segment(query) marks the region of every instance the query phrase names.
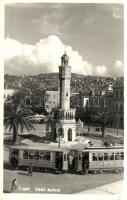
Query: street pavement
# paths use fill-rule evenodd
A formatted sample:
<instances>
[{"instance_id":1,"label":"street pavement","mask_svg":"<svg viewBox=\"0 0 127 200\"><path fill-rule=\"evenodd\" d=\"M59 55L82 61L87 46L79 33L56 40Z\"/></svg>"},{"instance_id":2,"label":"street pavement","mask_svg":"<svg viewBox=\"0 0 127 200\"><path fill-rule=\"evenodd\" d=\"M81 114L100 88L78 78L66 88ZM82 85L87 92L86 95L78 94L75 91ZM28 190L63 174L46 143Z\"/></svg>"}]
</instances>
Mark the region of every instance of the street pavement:
<instances>
[{"instance_id":1,"label":"street pavement","mask_svg":"<svg viewBox=\"0 0 127 200\"><path fill-rule=\"evenodd\" d=\"M10 192L11 187L11 183L14 178L16 178L19 186L17 191L14 192L20 193L24 192L31 193L52 193L69 194L73 194L88 190L92 190L93 188L100 187L103 185L110 184L113 182L121 181L123 179L122 174L94 174L96 175L90 174L86 175L68 174L69 173L61 174L57 174L42 172L33 172L33 173L32 177L28 175L28 171L4 169L4 192ZM27 191L26 188L30 188Z\"/></svg>"},{"instance_id":2,"label":"street pavement","mask_svg":"<svg viewBox=\"0 0 127 200\"><path fill-rule=\"evenodd\" d=\"M84 191L83 191L77 194L110 194L122 196L124 191L124 185L123 180L121 181L115 182L108 184L98 187L96 187L92 189Z\"/></svg>"}]
</instances>

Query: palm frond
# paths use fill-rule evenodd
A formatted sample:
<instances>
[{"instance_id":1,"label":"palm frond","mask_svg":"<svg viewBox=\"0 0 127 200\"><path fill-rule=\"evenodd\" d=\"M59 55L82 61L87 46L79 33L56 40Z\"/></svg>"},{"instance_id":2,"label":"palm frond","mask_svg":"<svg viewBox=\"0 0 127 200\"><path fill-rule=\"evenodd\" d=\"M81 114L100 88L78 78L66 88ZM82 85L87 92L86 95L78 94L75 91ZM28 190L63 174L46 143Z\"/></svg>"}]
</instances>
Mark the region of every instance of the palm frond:
<instances>
[{"instance_id":1,"label":"palm frond","mask_svg":"<svg viewBox=\"0 0 127 200\"><path fill-rule=\"evenodd\" d=\"M25 128L29 131L32 129L36 129L35 128L31 122L31 121L25 118L22 118L22 123L23 123Z\"/></svg>"},{"instance_id":2,"label":"palm frond","mask_svg":"<svg viewBox=\"0 0 127 200\"><path fill-rule=\"evenodd\" d=\"M35 128L32 123L27 117L29 115L29 111L25 112L27 111L25 110L21 107L21 104L18 104L20 105L14 107L14 106L13 104L9 111L8 113L9 114L5 116L4 121L5 128L9 128L10 133L13 129L13 135L16 134L18 134L19 129L19 127L22 133L25 128L29 131L32 129L36 129Z\"/></svg>"}]
</instances>

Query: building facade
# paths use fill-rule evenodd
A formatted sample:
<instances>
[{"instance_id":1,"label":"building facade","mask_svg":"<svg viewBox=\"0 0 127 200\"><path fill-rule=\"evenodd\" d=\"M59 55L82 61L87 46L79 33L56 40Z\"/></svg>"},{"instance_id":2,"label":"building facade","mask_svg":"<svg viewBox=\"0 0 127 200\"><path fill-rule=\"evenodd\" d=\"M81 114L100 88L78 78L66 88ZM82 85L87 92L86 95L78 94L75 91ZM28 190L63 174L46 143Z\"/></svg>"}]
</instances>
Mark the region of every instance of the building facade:
<instances>
[{"instance_id":1,"label":"building facade","mask_svg":"<svg viewBox=\"0 0 127 200\"><path fill-rule=\"evenodd\" d=\"M119 80L118 79L112 87L110 85L109 88L102 94L103 93L94 94L94 95L92 94L88 96L84 96L86 95L82 94L82 107L84 108L88 108L90 112L91 111L96 112L101 112L105 109L108 113L108 115L111 120L107 126L119 129L123 129L124 127L124 88L123 81ZM87 98L87 103L86 101Z\"/></svg>"},{"instance_id":2,"label":"building facade","mask_svg":"<svg viewBox=\"0 0 127 200\"><path fill-rule=\"evenodd\" d=\"M46 92L47 98L45 105L46 110L49 112L51 112L53 108L57 108L59 105L59 91L51 91L47 90Z\"/></svg>"},{"instance_id":3,"label":"building facade","mask_svg":"<svg viewBox=\"0 0 127 200\"><path fill-rule=\"evenodd\" d=\"M113 109L114 123L114 127L121 129L125 128L124 127L124 86L122 81L118 81L114 84L113 89L113 102L114 104Z\"/></svg>"}]
</instances>

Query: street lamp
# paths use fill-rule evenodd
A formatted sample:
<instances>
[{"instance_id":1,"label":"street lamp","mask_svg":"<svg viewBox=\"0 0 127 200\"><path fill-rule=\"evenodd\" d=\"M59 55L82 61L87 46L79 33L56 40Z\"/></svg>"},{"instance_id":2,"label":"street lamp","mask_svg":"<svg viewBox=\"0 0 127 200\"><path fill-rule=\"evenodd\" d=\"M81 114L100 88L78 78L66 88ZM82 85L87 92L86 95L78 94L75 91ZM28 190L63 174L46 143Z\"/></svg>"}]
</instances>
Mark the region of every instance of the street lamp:
<instances>
[{"instance_id":1,"label":"street lamp","mask_svg":"<svg viewBox=\"0 0 127 200\"><path fill-rule=\"evenodd\" d=\"M58 135L59 139L58 144L59 149L60 147L60 136L62 136L63 132L63 123L59 121L58 124L59 124Z\"/></svg>"},{"instance_id":2,"label":"street lamp","mask_svg":"<svg viewBox=\"0 0 127 200\"><path fill-rule=\"evenodd\" d=\"M117 125L117 137L118 135L118 107L117 105L116 113Z\"/></svg>"}]
</instances>

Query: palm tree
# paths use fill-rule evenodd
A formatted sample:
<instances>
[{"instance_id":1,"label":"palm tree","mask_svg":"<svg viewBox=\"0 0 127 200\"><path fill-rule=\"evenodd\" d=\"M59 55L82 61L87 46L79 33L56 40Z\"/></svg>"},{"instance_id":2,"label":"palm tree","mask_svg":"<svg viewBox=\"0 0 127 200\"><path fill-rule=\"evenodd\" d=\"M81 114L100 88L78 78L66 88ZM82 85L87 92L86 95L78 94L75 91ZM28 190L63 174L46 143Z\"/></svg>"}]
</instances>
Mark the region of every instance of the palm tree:
<instances>
[{"instance_id":1,"label":"palm tree","mask_svg":"<svg viewBox=\"0 0 127 200\"><path fill-rule=\"evenodd\" d=\"M18 134L19 128L22 133L26 128L29 132L31 129L35 129L32 123L28 118L29 113L30 114L29 110L22 109L20 105L17 106L13 104L12 104L8 107L7 112L5 110L5 116L4 120L5 128L9 128L9 132L13 131L13 143L16 144L18 143Z\"/></svg>"},{"instance_id":2,"label":"palm tree","mask_svg":"<svg viewBox=\"0 0 127 200\"><path fill-rule=\"evenodd\" d=\"M99 125L101 126L102 138L106 137L105 136L105 130L106 126L113 123L113 120L111 116L110 115L109 111L106 110L108 109L101 109L103 110L96 112L98 111L92 111L88 109L85 109L84 111L80 113L80 119L85 123L91 125Z\"/></svg>"},{"instance_id":3,"label":"palm tree","mask_svg":"<svg viewBox=\"0 0 127 200\"><path fill-rule=\"evenodd\" d=\"M91 118L94 123L97 123L101 125L102 138L106 137L105 136L105 132L106 124L107 126L110 122L110 124L114 122L113 121L112 117L110 117L109 112L105 111L107 110L102 110L104 111L99 112L95 115L91 115Z\"/></svg>"}]
</instances>

